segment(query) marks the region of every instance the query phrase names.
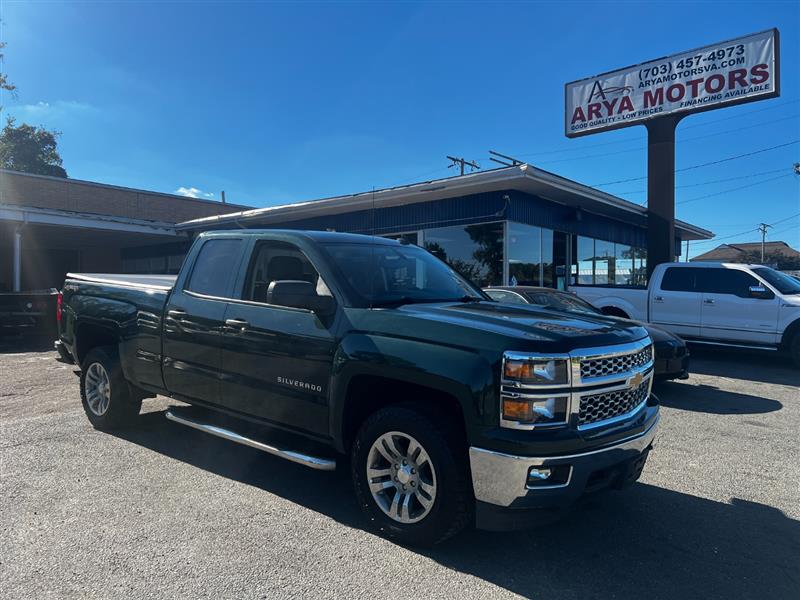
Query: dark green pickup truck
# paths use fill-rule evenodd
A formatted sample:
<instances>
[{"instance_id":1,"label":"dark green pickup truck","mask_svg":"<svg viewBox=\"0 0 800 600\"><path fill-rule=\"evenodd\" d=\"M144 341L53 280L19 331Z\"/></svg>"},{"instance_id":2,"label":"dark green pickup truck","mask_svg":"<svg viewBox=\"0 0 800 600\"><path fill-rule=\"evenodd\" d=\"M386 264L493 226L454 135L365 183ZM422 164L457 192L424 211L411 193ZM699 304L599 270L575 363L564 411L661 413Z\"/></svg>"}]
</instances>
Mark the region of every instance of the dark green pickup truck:
<instances>
[{"instance_id":1,"label":"dark green pickup truck","mask_svg":"<svg viewBox=\"0 0 800 600\"><path fill-rule=\"evenodd\" d=\"M494 530L518 528L558 513L588 492L625 486L639 477L656 432L659 405L651 392L654 349L643 328L601 316L581 316L495 302L427 251L404 243L365 236L320 232L240 230L202 234L194 243L178 276L68 275L63 290L58 348L61 360L80 364L82 401L90 422L101 429L134 424L143 398L161 393L191 405L169 409L166 418L325 471L349 463L358 501L371 523L387 536L411 544L435 544L470 524Z\"/></svg>"}]
</instances>

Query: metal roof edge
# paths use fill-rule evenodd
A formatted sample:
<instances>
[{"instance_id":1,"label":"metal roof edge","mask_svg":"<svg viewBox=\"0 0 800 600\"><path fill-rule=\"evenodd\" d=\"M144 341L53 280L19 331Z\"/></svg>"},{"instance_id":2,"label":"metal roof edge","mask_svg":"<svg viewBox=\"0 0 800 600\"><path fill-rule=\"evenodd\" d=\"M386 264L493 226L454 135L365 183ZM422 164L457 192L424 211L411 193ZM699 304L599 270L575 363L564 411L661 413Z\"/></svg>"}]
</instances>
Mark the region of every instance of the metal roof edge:
<instances>
[{"instance_id":1,"label":"metal roof edge","mask_svg":"<svg viewBox=\"0 0 800 600\"><path fill-rule=\"evenodd\" d=\"M103 183L67 177L67 178L29 173L7 169L0 168L0 174L9 174L19 176L48 180L63 183L74 183L96 187L100 188L113 189L135 193L145 194L165 197L178 200L196 202L221 206L230 206L234 208L252 208L248 206L240 204L224 203L218 200L213 200L155 191Z\"/></svg>"},{"instance_id":2,"label":"metal roof edge","mask_svg":"<svg viewBox=\"0 0 800 600\"><path fill-rule=\"evenodd\" d=\"M247 221L273 215L277 217L291 213L301 219L310 212L326 211L345 212L372 207L373 199L376 204L403 198L403 204L408 204L428 201L427 196L436 194L436 199L458 196L459 191L484 186L512 184L516 181L532 180L593 201L612 208L641 216L647 216L647 208L603 191L524 163L519 165L504 167L445 178L374 190L314 200L308 200L199 218L175 224L178 231L209 227L215 224L243 223ZM710 231L676 219L676 228L693 234L703 239L711 239L715 235Z\"/></svg>"}]
</instances>

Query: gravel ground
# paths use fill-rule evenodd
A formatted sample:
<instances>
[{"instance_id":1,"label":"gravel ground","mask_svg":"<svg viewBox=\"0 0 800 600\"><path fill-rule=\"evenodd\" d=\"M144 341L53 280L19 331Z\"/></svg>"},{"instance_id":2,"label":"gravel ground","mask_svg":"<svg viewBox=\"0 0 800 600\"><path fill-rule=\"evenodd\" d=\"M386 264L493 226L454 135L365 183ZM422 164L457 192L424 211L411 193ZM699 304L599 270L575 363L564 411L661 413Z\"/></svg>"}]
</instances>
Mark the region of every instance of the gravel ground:
<instances>
[{"instance_id":1,"label":"gravel ground","mask_svg":"<svg viewBox=\"0 0 800 600\"><path fill-rule=\"evenodd\" d=\"M3 598L81 597L86 598L261 598L265 597L366 598L479 598L523 596L537 598L800 598L800 450L800 373L774 357L705 350L695 352L692 378L656 389L664 405L661 431L640 483L628 490L599 496L560 523L532 531L506 534L470 531L432 550L419 551L399 547L365 530L345 473L316 472L166 421L163 415L168 399L147 400L137 427L112 435L93 430L82 413L74 369L56 362L49 350L21 351L18 343L6 342L0 361L0 579Z\"/></svg>"}]
</instances>

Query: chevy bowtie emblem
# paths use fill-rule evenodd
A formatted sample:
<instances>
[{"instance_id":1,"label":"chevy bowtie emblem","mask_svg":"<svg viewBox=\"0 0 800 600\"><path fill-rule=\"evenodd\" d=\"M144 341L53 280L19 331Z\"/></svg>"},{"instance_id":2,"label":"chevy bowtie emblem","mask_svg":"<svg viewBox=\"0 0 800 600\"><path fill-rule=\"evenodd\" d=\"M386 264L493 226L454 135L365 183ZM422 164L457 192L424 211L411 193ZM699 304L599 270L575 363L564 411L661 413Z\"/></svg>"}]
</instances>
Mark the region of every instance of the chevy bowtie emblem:
<instances>
[{"instance_id":1,"label":"chevy bowtie emblem","mask_svg":"<svg viewBox=\"0 0 800 600\"><path fill-rule=\"evenodd\" d=\"M628 383L629 387L637 388L642 383L643 379L643 375L640 373L636 373L635 375L628 380Z\"/></svg>"}]
</instances>

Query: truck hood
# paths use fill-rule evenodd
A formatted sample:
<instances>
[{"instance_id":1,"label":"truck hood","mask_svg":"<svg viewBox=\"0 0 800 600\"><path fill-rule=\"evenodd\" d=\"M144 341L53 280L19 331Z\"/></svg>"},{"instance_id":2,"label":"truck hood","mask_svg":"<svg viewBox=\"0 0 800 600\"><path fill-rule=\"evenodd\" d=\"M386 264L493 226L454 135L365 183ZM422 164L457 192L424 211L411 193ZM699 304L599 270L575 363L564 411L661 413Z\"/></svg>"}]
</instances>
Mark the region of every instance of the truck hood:
<instances>
[{"instance_id":1,"label":"truck hood","mask_svg":"<svg viewBox=\"0 0 800 600\"><path fill-rule=\"evenodd\" d=\"M628 343L648 337L646 330L638 324L597 316L560 313L530 305L519 305L485 301L470 303L409 304L396 308L368 310L369 329L395 334L399 331L410 337L428 339L475 348L501 345L509 349L564 353L574 349Z\"/></svg>"}]
</instances>

